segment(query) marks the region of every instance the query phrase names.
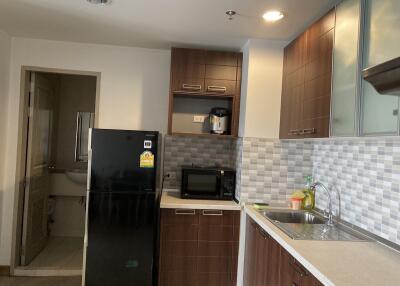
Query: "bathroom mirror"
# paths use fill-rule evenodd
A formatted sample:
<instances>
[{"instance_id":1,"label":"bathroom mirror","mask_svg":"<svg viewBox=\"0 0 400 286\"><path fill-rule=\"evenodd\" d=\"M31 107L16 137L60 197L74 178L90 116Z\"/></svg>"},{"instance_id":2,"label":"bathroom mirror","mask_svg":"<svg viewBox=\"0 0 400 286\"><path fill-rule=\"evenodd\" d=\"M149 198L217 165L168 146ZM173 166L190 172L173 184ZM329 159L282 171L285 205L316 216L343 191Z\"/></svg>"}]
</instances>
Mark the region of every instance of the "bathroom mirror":
<instances>
[{"instance_id":1,"label":"bathroom mirror","mask_svg":"<svg viewBox=\"0 0 400 286\"><path fill-rule=\"evenodd\" d=\"M75 162L88 162L88 146L89 132L89 128L92 128L94 124L94 113L90 112L77 112L76 127L76 132L75 155Z\"/></svg>"}]
</instances>

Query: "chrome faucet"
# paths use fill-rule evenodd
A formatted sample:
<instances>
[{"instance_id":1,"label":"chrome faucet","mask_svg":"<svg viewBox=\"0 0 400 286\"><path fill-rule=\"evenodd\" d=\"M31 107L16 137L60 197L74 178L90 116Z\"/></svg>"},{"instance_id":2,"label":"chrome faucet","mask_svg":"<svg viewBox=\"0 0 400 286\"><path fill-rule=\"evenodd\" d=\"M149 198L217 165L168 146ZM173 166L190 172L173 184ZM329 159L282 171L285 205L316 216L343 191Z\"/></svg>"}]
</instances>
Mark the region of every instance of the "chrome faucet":
<instances>
[{"instance_id":1,"label":"chrome faucet","mask_svg":"<svg viewBox=\"0 0 400 286\"><path fill-rule=\"evenodd\" d=\"M332 202L332 194L330 190L323 184L320 182L314 182L311 186L311 187L315 192L317 189L317 187L320 187L327 193L328 197L328 209L324 211L324 215L325 213L328 219L329 220L325 223L330 226L334 225L333 217ZM339 192L335 189L335 190L337 194L338 204L339 202L338 209L339 209L338 214L338 218L340 215L340 196Z\"/></svg>"}]
</instances>

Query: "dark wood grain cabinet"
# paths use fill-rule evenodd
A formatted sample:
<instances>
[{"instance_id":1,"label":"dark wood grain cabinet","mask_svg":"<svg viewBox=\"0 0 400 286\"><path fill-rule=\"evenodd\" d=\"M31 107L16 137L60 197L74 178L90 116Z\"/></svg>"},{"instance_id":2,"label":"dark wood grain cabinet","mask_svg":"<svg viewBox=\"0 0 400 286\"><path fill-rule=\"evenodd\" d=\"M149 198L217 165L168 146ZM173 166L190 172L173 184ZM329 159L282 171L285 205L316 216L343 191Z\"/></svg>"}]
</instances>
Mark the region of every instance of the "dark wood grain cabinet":
<instances>
[{"instance_id":1,"label":"dark wood grain cabinet","mask_svg":"<svg viewBox=\"0 0 400 286\"><path fill-rule=\"evenodd\" d=\"M295 259L276 241L258 226L251 218L247 217L246 228L246 237L244 275L244 286L321 286L324 284L321 283Z\"/></svg>"},{"instance_id":2,"label":"dark wood grain cabinet","mask_svg":"<svg viewBox=\"0 0 400 286\"><path fill-rule=\"evenodd\" d=\"M186 285L197 286L206 285L213 286L228 285L226 286L236 285L240 211L212 210L161 209L161 218L160 253L159 286L175 286Z\"/></svg>"},{"instance_id":3,"label":"dark wood grain cabinet","mask_svg":"<svg viewBox=\"0 0 400 286\"><path fill-rule=\"evenodd\" d=\"M280 139L312 138L329 137L330 106L332 71L332 61L333 41L335 22L335 10L331 11L314 23L310 27L287 46L284 48L284 60L282 89L281 112L280 135Z\"/></svg>"},{"instance_id":4,"label":"dark wood grain cabinet","mask_svg":"<svg viewBox=\"0 0 400 286\"><path fill-rule=\"evenodd\" d=\"M228 136L236 137L238 132L238 126L241 85L242 59L242 54L237 52L209 51L211 50L176 48L172 48L171 57L171 72L168 128L169 134L191 134L210 135L207 129L207 123L199 127L199 124L193 124L193 115L207 115L210 111L211 107L223 107L228 109L230 113L230 123Z\"/></svg>"}]
</instances>

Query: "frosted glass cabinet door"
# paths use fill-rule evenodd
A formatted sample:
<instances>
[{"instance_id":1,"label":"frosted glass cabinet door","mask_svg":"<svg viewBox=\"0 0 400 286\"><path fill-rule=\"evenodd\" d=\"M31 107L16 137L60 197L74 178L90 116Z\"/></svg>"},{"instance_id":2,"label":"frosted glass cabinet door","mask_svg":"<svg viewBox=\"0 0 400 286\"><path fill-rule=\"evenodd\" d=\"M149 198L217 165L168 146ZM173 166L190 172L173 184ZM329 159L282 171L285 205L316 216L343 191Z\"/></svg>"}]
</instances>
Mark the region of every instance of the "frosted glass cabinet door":
<instances>
[{"instance_id":1,"label":"frosted glass cabinet door","mask_svg":"<svg viewBox=\"0 0 400 286\"><path fill-rule=\"evenodd\" d=\"M364 68L370 67L400 56L400 51L399 47L400 39L399 27L400 19L400 0L367 0L365 10L364 48L363 63ZM375 90L369 83L363 80L362 83L362 133L365 135L372 135L379 134L396 135L399 131L398 121L399 97L379 94Z\"/></svg>"},{"instance_id":2,"label":"frosted glass cabinet door","mask_svg":"<svg viewBox=\"0 0 400 286\"><path fill-rule=\"evenodd\" d=\"M357 79L358 73L358 46L359 36L360 14L360 0L345 0L336 8L336 19L334 49L334 63L332 87L332 103L331 136L352 136L356 134Z\"/></svg>"}]
</instances>

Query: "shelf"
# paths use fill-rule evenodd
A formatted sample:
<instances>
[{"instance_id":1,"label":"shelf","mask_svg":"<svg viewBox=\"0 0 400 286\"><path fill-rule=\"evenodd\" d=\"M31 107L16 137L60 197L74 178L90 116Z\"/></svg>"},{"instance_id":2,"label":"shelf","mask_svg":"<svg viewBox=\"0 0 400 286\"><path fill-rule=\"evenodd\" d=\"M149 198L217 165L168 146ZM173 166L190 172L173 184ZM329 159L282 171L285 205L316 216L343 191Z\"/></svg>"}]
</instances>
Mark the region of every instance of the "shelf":
<instances>
[{"instance_id":1,"label":"shelf","mask_svg":"<svg viewBox=\"0 0 400 286\"><path fill-rule=\"evenodd\" d=\"M173 132L169 135L178 136L191 136L206 137L219 138L223 139L236 138L238 137L231 135L222 135L207 133L185 133L177 132Z\"/></svg>"}]
</instances>

